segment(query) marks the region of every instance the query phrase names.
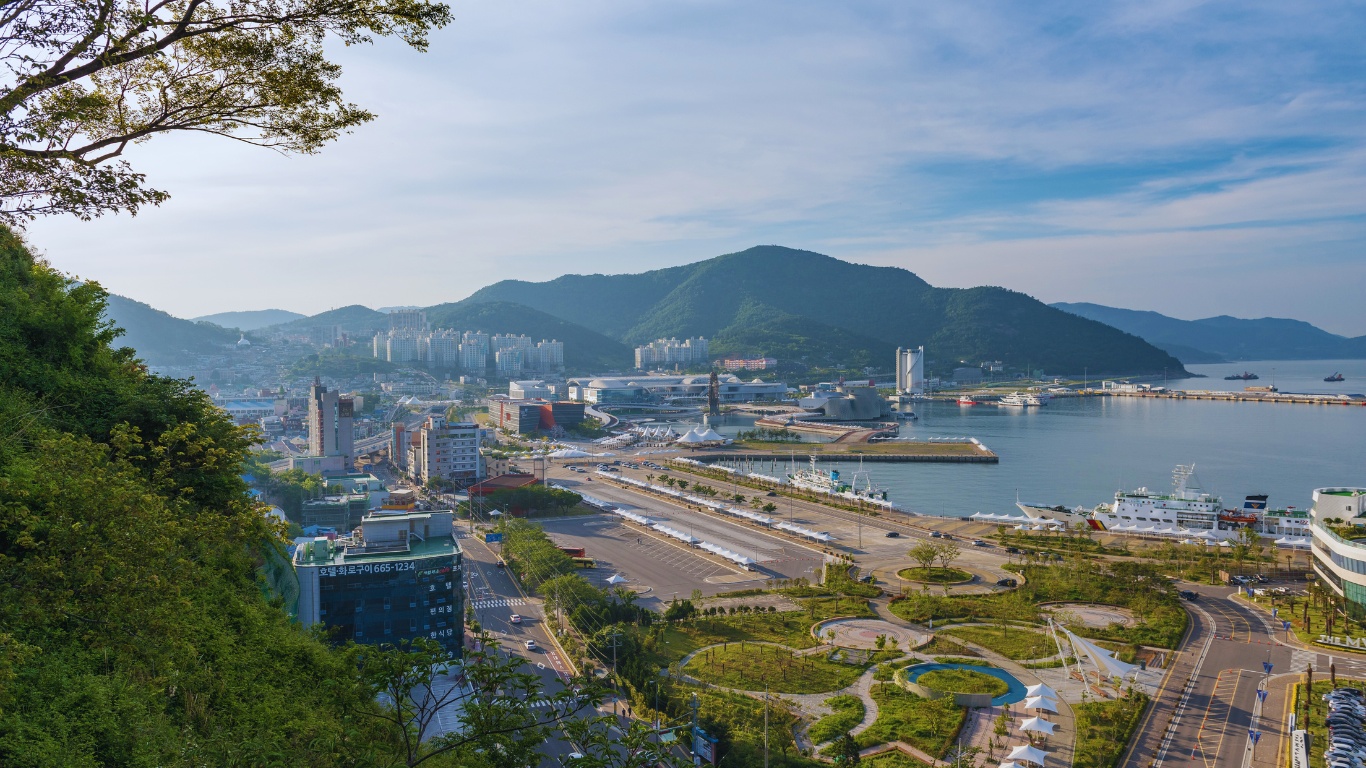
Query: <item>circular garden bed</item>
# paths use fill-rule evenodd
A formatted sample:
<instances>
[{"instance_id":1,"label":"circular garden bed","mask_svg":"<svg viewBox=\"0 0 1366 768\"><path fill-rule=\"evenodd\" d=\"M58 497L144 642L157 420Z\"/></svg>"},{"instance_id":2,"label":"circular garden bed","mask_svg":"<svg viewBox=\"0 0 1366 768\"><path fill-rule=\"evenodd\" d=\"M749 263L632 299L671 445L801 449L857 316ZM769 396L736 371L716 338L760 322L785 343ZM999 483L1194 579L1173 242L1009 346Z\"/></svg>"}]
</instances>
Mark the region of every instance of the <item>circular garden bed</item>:
<instances>
[{"instance_id":1,"label":"circular garden bed","mask_svg":"<svg viewBox=\"0 0 1366 768\"><path fill-rule=\"evenodd\" d=\"M984 693L995 697L1005 695L1009 690L1009 685L1003 680L991 675L967 669L942 669L927 672L919 676L917 682L922 686L949 693Z\"/></svg>"},{"instance_id":2,"label":"circular garden bed","mask_svg":"<svg viewBox=\"0 0 1366 768\"><path fill-rule=\"evenodd\" d=\"M903 579L920 583L937 584L958 584L970 582L974 578L971 573L957 568L933 568L911 567L898 571L898 576Z\"/></svg>"}]
</instances>

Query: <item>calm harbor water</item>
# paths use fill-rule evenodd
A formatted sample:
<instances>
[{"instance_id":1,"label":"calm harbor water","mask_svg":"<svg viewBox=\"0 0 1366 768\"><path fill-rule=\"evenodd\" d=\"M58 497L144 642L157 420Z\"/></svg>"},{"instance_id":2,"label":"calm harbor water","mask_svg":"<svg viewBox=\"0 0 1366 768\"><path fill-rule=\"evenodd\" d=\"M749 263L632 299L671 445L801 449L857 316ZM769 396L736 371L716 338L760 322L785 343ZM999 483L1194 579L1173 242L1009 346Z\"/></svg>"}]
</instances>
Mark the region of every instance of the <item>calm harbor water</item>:
<instances>
[{"instance_id":1,"label":"calm harbor water","mask_svg":"<svg viewBox=\"0 0 1366 768\"><path fill-rule=\"evenodd\" d=\"M1115 490L1146 486L1155 491L1169 491L1173 466L1193 463L1203 488L1224 497L1225 506L1237 506L1248 493L1269 493L1272 506L1309 507L1313 488L1334 485L1366 485L1366 407L1184 401L1113 397L1055 399L1043 408L963 407L946 403L916 403L919 420L902 426L903 437L975 436L1000 456L1000 464L867 464L864 468L900 507L924 514L960 516L979 512L1015 512L1015 498L1038 503L1091 506L1112 499ZM1249 385L1269 385L1274 367L1276 387L1285 392L1366 392L1366 360L1356 361L1275 361L1189 367L1209 378L1168 381L1171 388L1233 390ZM1245 370L1260 374L1260 381L1223 381L1223 376ZM728 436L748 426L738 421L715 426ZM786 460L754 469L779 475L786 471ZM857 462L822 462L822 466L853 472ZM1347 381L1328 384L1322 378L1340 370ZM797 462L807 460L797 447Z\"/></svg>"}]
</instances>

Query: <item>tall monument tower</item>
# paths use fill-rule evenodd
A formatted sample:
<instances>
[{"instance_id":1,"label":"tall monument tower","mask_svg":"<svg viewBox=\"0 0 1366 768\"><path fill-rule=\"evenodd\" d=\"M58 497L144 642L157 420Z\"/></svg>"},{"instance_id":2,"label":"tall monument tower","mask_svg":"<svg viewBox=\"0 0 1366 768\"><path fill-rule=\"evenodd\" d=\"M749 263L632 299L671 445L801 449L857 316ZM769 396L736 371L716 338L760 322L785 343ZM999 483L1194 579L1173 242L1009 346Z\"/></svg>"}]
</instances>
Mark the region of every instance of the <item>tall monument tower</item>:
<instances>
[{"instance_id":1,"label":"tall monument tower","mask_svg":"<svg viewBox=\"0 0 1366 768\"><path fill-rule=\"evenodd\" d=\"M711 416L720 416L719 401L719 378L717 370L713 369L710 375L708 391L708 411Z\"/></svg>"},{"instance_id":2,"label":"tall monument tower","mask_svg":"<svg viewBox=\"0 0 1366 768\"><path fill-rule=\"evenodd\" d=\"M897 348L896 353L896 389L898 394L922 394L924 390L924 347L920 346L916 348Z\"/></svg>"}]
</instances>

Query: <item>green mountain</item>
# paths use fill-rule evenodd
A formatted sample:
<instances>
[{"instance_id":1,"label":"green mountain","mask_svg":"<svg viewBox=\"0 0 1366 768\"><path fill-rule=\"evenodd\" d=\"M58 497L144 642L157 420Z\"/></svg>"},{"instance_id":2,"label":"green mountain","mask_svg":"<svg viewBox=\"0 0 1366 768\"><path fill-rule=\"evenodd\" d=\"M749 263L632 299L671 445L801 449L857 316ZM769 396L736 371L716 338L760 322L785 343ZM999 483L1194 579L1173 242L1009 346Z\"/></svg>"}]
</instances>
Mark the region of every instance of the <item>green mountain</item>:
<instances>
[{"instance_id":1,"label":"green mountain","mask_svg":"<svg viewBox=\"0 0 1366 768\"><path fill-rule=\"evenodd\" d=\"M278 309L265 309L265 310L225 312L194 318L195 322L208 322L227 328L234 328L244 331L250 331L272 325L279 324L306 317L299 313Z\"/></svg>"},{"instance_id":2,"label":"green mountain","mask_svg":"<svg viewBox=\"0 0 1366 768\"><path fill-rule=\"evenodd\" d=\"M183 363L198 355L221 353L241 338L238 332L208 322L198 322L177 318L143 303L121 296L109 294L104 317L126 332L117 343L132 347L143 360L153 365L170 365Z\"/></svg>"},{"instance_id":3,"label":"green mountain","mask_svg":"<svg viewBox=\"0 0 1366 768\"><path fill-rule=\"evenodd\" d=\"M1330 333L1303 321L1277 318L1241 319L1225 315L1190 321L1169 317L1156 312L1124 309L1088 303L1057 303L1052 306L1077 315L1098 321L1140 337L1170 352L1186 363L1217 362L1224 360L1283 359L1358 359L1366 356L1366 336L1351 338Z\"/></svg>"},{"instance_id":4,"label":"green mountain","mask_svg":"<svg viewBox=\"0 0 1366 768\"><path fill-rule=\"evenodd\" d=\"M340 326L343 331L350 334L361 334L387 328L388 322L386 314L361 305L349 305L343 307L269 326L264 330L288 332L302 332L312 327L332 325Z\"/></svg>"},{"instance_id":5,"label":"green mountain","mask_svg":"<svg viewBox=\"0 0 1366 768\"><path fill-rule=\"evenodd\" d=\"M433 327L493 333L525 334L535 340L558 340L564 342L566 369L572 372L591 372L627 368L631 359L631 350L623 344L600 333L521 304L499 301L466 301L431 306L425 309L428 323Z\"/></svg>"},{"instance_id":6,"label":"green mountain","mask_svg":"<svg viewBox=\"0 0 1366 768\"><path fill-rule=\"evenodd\" d=\"M895 347L925 345L932 370L943 373L962 361L1000 360L1015 367L1042 368L1050 372L1138 373L1182 370L1180 361L1139 338L1046 305L1026 295L998 287L962 289L935 288L905 269L854 264L813 252L774 246L762 246L692 264L634 275L576 275L545 282L504 281L482 289L460 304L506 301L527 305L633 345L663 337L704 335L712 341L712 354L768 354L785 363L824 364L837 359L847 365L869 364L888 369Z\"/></svg>"}]
</instances>

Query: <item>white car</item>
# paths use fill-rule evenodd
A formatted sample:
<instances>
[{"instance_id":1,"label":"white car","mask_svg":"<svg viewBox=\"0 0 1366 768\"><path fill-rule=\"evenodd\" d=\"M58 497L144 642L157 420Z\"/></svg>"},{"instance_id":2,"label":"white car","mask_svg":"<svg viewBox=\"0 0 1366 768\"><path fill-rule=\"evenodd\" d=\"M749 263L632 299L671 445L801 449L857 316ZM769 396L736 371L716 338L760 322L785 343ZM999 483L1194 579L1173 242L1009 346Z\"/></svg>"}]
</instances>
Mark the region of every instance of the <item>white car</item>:
<instances>
[{"instance_id":1,"label":"white car","mask_svg":"<svg viewBox=\"0 0 1366 768\"><path fill-rule=\"evenodd\" d=\"M538 646L534 640L529 639L525 641L524 645L527 650L536 650Z\"/></svg>"},{"instance_id":2,"label":"white car","mask_svg":"<svg viewBox=\"0 0 1366 768\"><path fill-rule=\"evenodd\" d=\"M517 614L512 614L509 619L511 624L522 624L522 617Z\"/></svg>"}]
</instances>

